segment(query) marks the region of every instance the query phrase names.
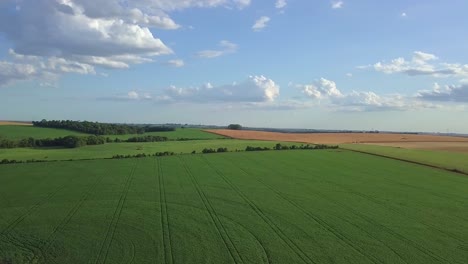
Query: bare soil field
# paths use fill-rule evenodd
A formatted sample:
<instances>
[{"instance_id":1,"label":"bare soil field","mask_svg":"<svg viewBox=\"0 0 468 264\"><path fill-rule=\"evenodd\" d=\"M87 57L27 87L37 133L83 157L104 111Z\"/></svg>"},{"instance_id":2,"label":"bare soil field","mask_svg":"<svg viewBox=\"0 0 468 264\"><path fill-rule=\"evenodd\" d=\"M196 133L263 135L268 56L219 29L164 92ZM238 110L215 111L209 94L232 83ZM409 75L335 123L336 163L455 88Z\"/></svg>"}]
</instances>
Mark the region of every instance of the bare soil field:
<instances>
[{"instance_id":1,"label":"bare soil field","mask_svg":"<svg viewBox=\"0 0 468 264\"><path fill-rule=\"evenodd\" d=\"M1 121L0 119L0 125L20 125L31 126L32 124L31 122L27 122L13 121Z\"/></svg>"},{"instance_id":2,"label":"bare soil field","mask_svg":"<svg viewBox=\"0 0 468 264\"><path fill-rule=\"evenodd\" d=\"M409 143L408 147L419 145L430 147L430 145L437 141L436 145L441 142L446 143L451 146L456 146L461 145L468 146L468 138L460 137L441 136L433 135L401 134L371 133L284 133L257 131L237 130L217 129L212 130L205 130L205 131L216 134L238 139L272 140L279 141L284 141L321 144L329 144L364 143L379 144L384 143L389 145L387 146L399 146L396 144Z\"/></svg>"}]
</instances>

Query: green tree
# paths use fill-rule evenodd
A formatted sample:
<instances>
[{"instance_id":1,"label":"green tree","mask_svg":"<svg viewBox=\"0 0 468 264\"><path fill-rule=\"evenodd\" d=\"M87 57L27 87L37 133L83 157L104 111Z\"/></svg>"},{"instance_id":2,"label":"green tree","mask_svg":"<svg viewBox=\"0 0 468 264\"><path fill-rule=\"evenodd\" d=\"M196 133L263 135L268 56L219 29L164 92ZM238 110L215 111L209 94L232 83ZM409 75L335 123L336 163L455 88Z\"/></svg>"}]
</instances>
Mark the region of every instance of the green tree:
<instances>
[{"instance_id":1,"label":"green tree","mask_svg":"<svg viewBox=\"0 0 468 264\"><path fill-rule=\"evenodd\" d=\"M241 130L242 128L243 127L239 124L231 124L226 128L233 130Z\"/></svg>"}]
</instances>

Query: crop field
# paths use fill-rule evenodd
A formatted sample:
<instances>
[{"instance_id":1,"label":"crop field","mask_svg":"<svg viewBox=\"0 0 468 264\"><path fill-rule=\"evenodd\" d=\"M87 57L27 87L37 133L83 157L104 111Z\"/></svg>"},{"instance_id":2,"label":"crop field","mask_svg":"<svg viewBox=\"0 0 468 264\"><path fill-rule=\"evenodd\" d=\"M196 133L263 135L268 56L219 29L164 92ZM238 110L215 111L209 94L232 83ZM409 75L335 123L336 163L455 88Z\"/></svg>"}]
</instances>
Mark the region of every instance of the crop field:
<instances>
[{"instance_id":1,"label":"crop field","mask_svg":"<svg viewBox=\"0 0 468 264\"><path fill-rule=\"evenodd\" d=\"M362 144L345 144L340 147L347 149L362 151L368 153L386 156L430 165L450 170L454 170L455 169L463 172L468 173L468 153L459 153L450 151L432 150L409 149L385 146Z\"/></svg>"},{"instance_id":2,"label":"crop field","mask_svg":"<svg viewBox=\"0 0 468 264\"><path fill-rule=\"evenodd\" d=\"M32 126L32 123L30 122L14 121L0 121L0 126L5 125L16 125L20 126L18 125L28 126Z\"/></svg>"},{"instance_id":3,"label":"crop field","mask_svg":"<svg viewBox=\"0 0 468 264\"><path fill-rule=\"evenodd\" d=\"M62 129L46 128L36 127L29 125L0 125L0 138L15 139L22 139L24 138L33 137L37 139L62 137L70 135L78 135L76 136L84 135L88 135L79 132Z\"/></svg>"},{"instance_id":4,"label":"crop field","mask_svg":"<svg viewBox=\"0 0 468 264\"><path fill-rule=\"evenodd\" d=\"M116 160L101 160L0 165L0 263L246 263L467 263L468 252L468 178L457 174L409 163L344 150L297 150L289 151L247 152Z\"/></svg>"},{"instance_id":5,"label":"crop field","mask_svg":"<svg viewBox=\"0 0 468 264\"><path fill-rule=\"evenodd\" d=\"M135 137L148 135L159 136L163 136L168 137L168 139L176 140L181 138L188 139L197 139L201 140L208 139L218 139L227 138L224 136L206 132L200 129L194 128L178 128L174 131L160 132L149 132L142 134L138 134L116 135L106 135L112 139L116 138L123 139L127 139L131 137Z\"/></svg>"},{"instance_id":6,"label":"crop field","mask_svg":"<svg viewBox=\"0 0 468 264\"><path fill-rule=\"evenodd\" d=\"M468 143L468 137L443 136L435 135L413 134L371 133L285 133L258 131L240 130L218 129L214 129L205 131L238 139L267 140L287 141L296 142L303 142L317 144L334 144L357 143L391 143L414 142L419 142L423 143L432 142L460 142L465 144Z\"/></svg>"},{"instance_id":7,"label":"crop field","mask_svg":"<svg viewBox=\"0 0 468 264\"><path fill-rule=\"evenodd\" d=\"M38 139L62 137L70 135L88 135L88 134L62 129L35 127L31 125L14 125L6 124L4 125L0 125L0 138L15 139L21 139L31 137ZM178 128L174 131L162 132L150 132L142 134L111 135L104 135L104 137L108 137L112 139L118 138L121 139L127 139L131 137L136 137L149 135L158 136L164 136L171 140L175 140L183 138L186 139L197 139L201 140L208 139L222 139L227 137L211 133L210 133L194 128Z\"/></svg>"},{"instance_id":8,"label":"crop field","mask_svg":"<svg viewBox=\"0 0 468 264\"><path fill-rule=\"evenodd\" d=\"M400 148L411 149L432 150L436 150L452 152L468 153L468 142L396 142L392 143L371 143L369 144L380 146L384 146Z\"/></svg>"},{"instance_id":9,"label":"crop field","mask_svg":"<svg viewBox=\"0 0 468 264\"><path fill-rule=\"evenodd\" d=\"M213 148L226 147L229 151L244 150L247 146L262 147L267 147L271 148L280 142L270 141L240 140L225 139L217 139L213 140L201 140L179 141L150 142L134 143L110 143L99 145L86 146L72 149L68 148L24 148L0 149L0 160L5 159L20 160L24 161L33 159L38 160L58 160L83 159L110 158L115 155L134 155L142 153L149 154L153 154L159 152L169 151L177 154L184 153L190 153L194 150L199 153L205 148ZM293 145L294 143L281 143L285 145Z\"/></svg>"}]
</instances>

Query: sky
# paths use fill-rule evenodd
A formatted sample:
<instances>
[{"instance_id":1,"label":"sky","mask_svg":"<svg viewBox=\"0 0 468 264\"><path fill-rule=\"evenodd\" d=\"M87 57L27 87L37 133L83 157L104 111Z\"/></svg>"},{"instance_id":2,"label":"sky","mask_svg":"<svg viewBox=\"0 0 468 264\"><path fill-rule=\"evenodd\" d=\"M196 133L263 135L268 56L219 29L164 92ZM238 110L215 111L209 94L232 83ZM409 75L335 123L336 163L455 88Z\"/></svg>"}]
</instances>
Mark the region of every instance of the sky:
<instances>
[{"instance_id":1,"label":"sky","mask_svg":"<svg viewBox=\"0 0 468 264\"><path fill-rule=\"evenodd\" d=\"M22 120L61 119L135 123L170 123L220 125L234 123L255 127L404 131L468 133L468 0L397 0L393 1L351 0L131 0L0 0L0 120Z\"/></svg>"}]
</instances>

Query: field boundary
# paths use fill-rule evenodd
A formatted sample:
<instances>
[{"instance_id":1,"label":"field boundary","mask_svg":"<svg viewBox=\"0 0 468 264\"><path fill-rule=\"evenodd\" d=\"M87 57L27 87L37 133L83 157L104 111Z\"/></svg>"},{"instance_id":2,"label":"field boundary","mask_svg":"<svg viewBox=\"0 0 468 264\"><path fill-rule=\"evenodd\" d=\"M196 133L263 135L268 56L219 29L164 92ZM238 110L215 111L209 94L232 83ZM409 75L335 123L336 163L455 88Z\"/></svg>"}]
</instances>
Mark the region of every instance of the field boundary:
<instances>
[{"instance_id":1,"label":"field boundary","mask_svg":"<svg viewBox=\"0 0 468 264\"><path fill-rule=\"evenodd\" d=\"M412 160L395 157L382 154L375 153L363 151L361 150L357 150L346 148L340 147L340 149L353 152L381 157L395 160L414 164L432 168L450 172L463 175L468 177L468 172L466 172L453 168L453 169L441 167L439 166L426 163Z\"/></svg>"}]
</instances>

